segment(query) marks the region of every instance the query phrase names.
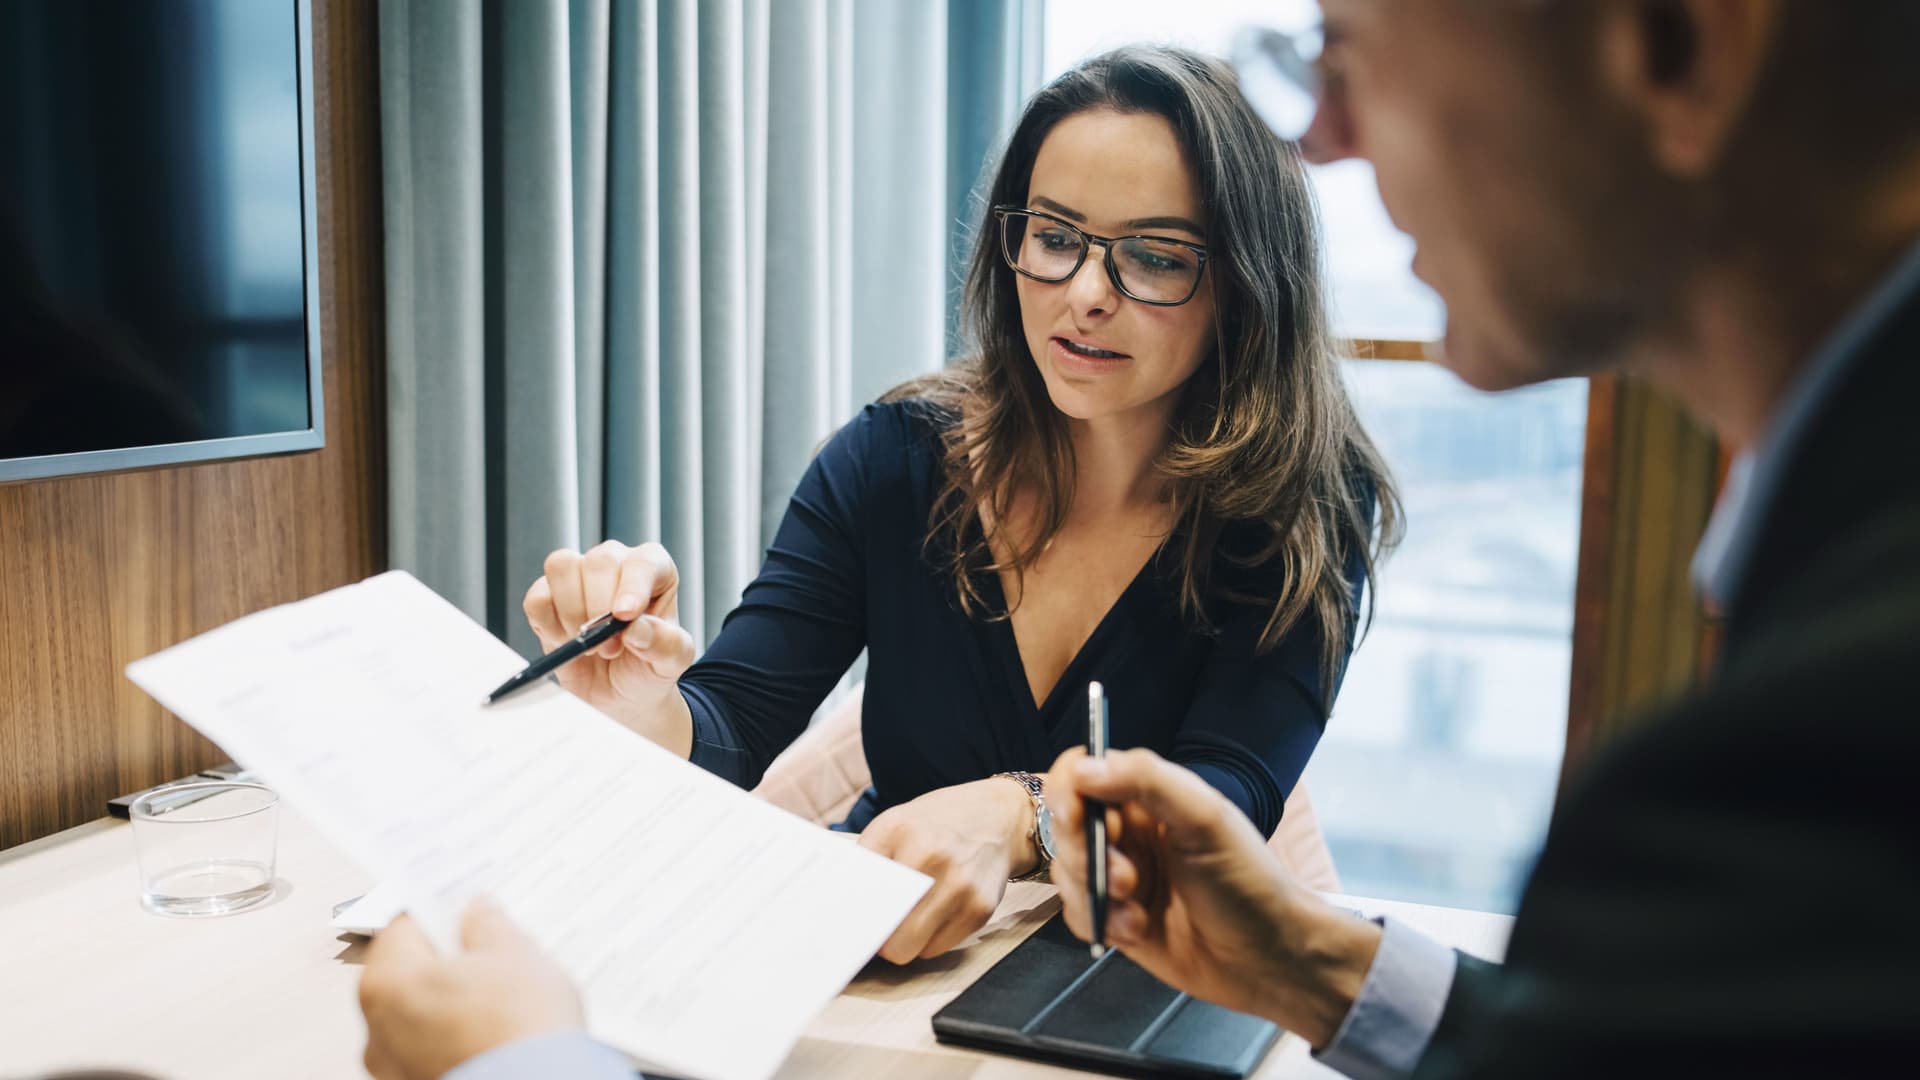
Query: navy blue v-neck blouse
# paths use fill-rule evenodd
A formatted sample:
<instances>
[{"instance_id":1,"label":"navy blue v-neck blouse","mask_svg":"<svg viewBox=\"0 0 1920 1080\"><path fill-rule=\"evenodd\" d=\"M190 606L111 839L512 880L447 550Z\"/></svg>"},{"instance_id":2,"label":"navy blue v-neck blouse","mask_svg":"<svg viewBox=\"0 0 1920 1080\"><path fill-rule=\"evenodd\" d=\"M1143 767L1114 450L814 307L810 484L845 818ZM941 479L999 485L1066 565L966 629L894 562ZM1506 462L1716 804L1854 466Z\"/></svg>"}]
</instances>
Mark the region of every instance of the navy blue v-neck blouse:
<instances>
[{"instance_id":1,"label":"navy blue v-neck blouse","mask_svg":"<svg viewBox=\"0 0 1920 1080\"><path fill-rule=\"evenodd\" d=\"M1109 610L1042 704L1035 706L1010 622L964 615L948 570L925 546L930 510L943 484L941 434L945 416L923 401L870 405L824 446L799 484L761 570L705 655L679 679L693 718L692 762L741 786L753 787L776 755L792 742L864 647L869 654L863 705L863 739L873 785L853 808L844 827L859 831L879 812L933 790L1012 770L1045 771L1063 750L1085 742L1085 686L1096 678L1108 688L1112 748L1146 746L1195 771L1234 802L1267 835L1279 824L1283 803L1321 736L1334 688L1323 686L1322 635L1310 614L1264 655L1254 651L1269 608L1225 603L1211 613L1214 633L1197 633L1178 611L1176 569L1152 558ZM1214 578L1272 597L1278 589L1278 567L1244 570L1220 560ZM997 575L981 573L980 594L999 611L1005 606ZM1347 568L1357 598L1365 567L1355 551Z\"/></svg>"}]
</instances>

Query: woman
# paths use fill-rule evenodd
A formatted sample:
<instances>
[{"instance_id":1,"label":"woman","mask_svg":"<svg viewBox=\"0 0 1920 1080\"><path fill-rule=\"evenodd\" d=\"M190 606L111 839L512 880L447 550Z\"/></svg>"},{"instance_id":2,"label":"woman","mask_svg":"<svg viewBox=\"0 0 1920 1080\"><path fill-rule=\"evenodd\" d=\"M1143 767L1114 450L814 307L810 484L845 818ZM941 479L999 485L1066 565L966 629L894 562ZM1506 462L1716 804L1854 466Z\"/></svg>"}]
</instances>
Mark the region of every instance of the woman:
<instances>
[{"instance_id":1,"label":"woman","mask_svg":"<svg viewBox=\"0 0 1920 1080\"><path fill-rule=\"evenodd\" d=\"M967 283L965 312L977 353L951 370L896 391L855 418L822 449L798 488L761 571L703 659L675 618L676 572L665 550L607 542L584 554L555 552L524 601L531 624L549 650L602 612L639 619L597 655L563 668L563 683L594 705L705 768L748 787L795 736L863 647L870 651L862 732L874 783L843 824L872 848L935 876L935 885L881 952L895 963L947 951L982 926L1008 881L1046 869L1038 826L1045 777L1031 777L1085 735L1084 686L1101 679L1109 692L1112 746L1148 746L1200 773L1269 833L1321 733L1352 643L1362 587L1398 522L1389 479L1346 401L1326 329L1312 201L1294 149L1274 139L1238 96L1226 66L1184 50L1127 48L1090 60L1042 90L1028 106L998 169Z\"/></svg>"}]
</instances>

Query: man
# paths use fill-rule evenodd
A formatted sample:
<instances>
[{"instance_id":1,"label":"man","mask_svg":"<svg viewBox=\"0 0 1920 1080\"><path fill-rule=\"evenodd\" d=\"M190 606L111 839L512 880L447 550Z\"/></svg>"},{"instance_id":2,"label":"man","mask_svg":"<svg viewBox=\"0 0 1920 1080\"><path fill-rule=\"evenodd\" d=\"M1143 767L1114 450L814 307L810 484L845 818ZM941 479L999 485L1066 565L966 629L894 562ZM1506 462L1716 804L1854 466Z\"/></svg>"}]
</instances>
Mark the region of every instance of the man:
<instances>
[{"instance_id":1,"label":"man","mask_svg":"<svg viewBox=\"0 0 1920 1080\"><path fill-rule=\"evenodd\" d=\"M1060 886L1070 923L1087 933L1076 796L1102 796L1117 805L1111 940L1167 981L1301 1032L1329 1063L1356 1076L1550 1077L1708 1071L1711 1075L1880 1071L1920 1049L1920 830L1920 731L1904 676L1920 670L1920 481L1906 414L1920 396L1920 4L1896 0L1326 0L1319 108L1303 141L1317 157L1370 159L1390 213L1421 245L1415 268L1449 303L1446 363L1482 389L1624 368L1653 379L1743 453L1696 566L1711 595L1731 613L1721 668L1701 693L1654 717L1588 765L1565 792L1516 921L1505 970L1457 956L1400 925L1354 921L1288 880L1248 825L1190 775L1139 751L1097 762L1063 760L1054 775ZM538 954L482 912L465 955L442 959L406 928L376 943L363 986L376 1077L431 1077L462 1060L460 1078L512 1076L510 1056L590 1051L564 979L522 986Z\"/></svg>"},{"instance_id":2,"label":"man","mask_svg":"<svg viewBox=\"0 0 1920 1080\"><path fill-rule=\"evenodd\" d=\"M1909 414L1920 402L1920 3L1751 0L1326 0L1320 102L1303 144L1318 159L1370 159L1388 209L1421 246L1415 269L1448 301L1447 365L1484 390L1607 370L1634 370L1668 391L1742 453L1696 562L1696 577L1731 617L1720 667L1701 692L1647 719L1569 783L1520 906L1504 970L1454 954L1391 922L1380 928L1333 911L1287 879L1248 828L1201 783L1145 753L1062 761L1051 775L1062 850L1055 870L1071 926L1088 932L1079 797L1102 797L1119 805L1110 940L1170 983L1300 1031L1328 1064L1357 1077L1843 1074L1913 1069L1920 1047L1920 934L1907 914L1920 905L1920 734L1907 676L1920 670L1920 482Z\"/></svg>"}]
</instances>

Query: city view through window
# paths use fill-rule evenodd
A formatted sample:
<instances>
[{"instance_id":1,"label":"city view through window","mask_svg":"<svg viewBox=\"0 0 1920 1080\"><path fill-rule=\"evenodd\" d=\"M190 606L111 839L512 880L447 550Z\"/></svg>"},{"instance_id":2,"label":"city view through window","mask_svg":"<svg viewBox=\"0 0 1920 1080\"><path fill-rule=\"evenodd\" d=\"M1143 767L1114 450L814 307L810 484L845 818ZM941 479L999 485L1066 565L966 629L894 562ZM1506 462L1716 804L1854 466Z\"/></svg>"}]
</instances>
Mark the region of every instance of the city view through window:
<instances>
[{"instance_id":1,"label":"city view through window","mask_svg":"<svg viewBox=\"0 0 1920 1080\"><path fill-rule=\"evenodd\" d=\"M1363 423L1386 457L1403 494L1408 522L1405 542L1379 572L1373 625L1354 655L1329 728L1306 773L1344 887L1354 893L1509 912L1551 808L1565 736L1586 401L1586 382L1574 379L1492 397L1473 390L1433 364L1349 360L1346 370Z\"/></svg>"}]
</instances>

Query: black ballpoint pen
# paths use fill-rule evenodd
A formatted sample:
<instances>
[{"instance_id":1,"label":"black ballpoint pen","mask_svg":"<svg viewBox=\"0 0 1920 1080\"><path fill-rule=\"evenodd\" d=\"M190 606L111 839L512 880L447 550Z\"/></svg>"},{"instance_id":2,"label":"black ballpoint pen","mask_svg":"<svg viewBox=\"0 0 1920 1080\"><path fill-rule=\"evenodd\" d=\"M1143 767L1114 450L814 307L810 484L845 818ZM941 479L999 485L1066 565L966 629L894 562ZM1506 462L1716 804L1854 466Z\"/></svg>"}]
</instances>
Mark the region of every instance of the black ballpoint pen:
<instances>
[{"instance_id":1,"label":"black ballpoint pen","mask_svg":"<svg viewBox=\"0 0 1920 1080\"><path fill-rule=\"evenodd\" d=\"M1096 961L1107 952L1104 938L1109 898L1108 893L1106 806L1102 800L1084 799L1085 839L1088 855L1088 890L1090 901L1091 930L1090 951ZM1107 702L1102 683L1093 680L1088 687L1088 725L1087 754L1094 758L1104 757L1107 749Z\"/></svg>"},{"instance_id":2,"label":"black ballpoint pen","mask_svg":"<svg viewBox=\"0 0 1920 1080\"><path fill-rule=\"evenodd\" d=\"M492 705L528 687L536 684L546 676L572 660L589 652L630 625L631 620L616 619L609 613L585 625L578 635L531 663L489 694L485 704Z\"/></svg>"}]
</instances>

